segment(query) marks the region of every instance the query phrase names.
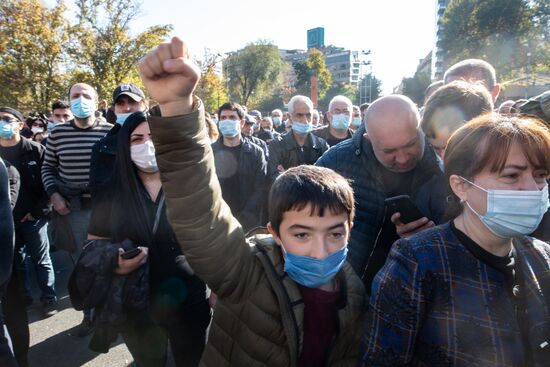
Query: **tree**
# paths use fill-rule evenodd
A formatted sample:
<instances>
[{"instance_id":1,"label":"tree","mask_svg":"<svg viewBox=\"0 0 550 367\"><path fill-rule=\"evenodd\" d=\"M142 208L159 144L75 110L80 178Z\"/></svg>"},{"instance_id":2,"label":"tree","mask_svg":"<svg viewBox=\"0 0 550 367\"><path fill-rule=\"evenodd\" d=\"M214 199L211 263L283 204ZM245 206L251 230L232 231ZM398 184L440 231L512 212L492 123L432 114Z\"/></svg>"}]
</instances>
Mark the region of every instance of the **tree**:
<instances>
[{"instance_id":1,"label":"tree","mask_svg":"<svg viewBox=\"0 0 550 367\"><path fill-rule=\"evenodd\" d=\"M353 104L357 103L358 90L358 86L353 84L347 83L337 83L330 88L326 93L323 99L319 101L318 108L323 111L329 110L327 109L331 99L338 95L342 95L347 97L351 100Z\"/></svg>"},{"instance_id":2,"label":"tree","mask_svg":"<svg viewBox=\"0 0 550 367\"><path fill-rule=\"evenodd\" d=\"M381 80L377 79L372 73L369 73L360 80L358 87L358 93L357 100L359 104L367 102L372 102L380 97L381 91Z\"/></svg>"},{"instance_id":3,"label":"tree","mask_svg":"<svg viewBox=\"0 0 550 367\"><path fill-rule=\"evenodd\" d=\"M66 8L62 0L59 1L50 9L43 5L40 0L4 0L0 5L0 79L2 83L0 90L0 101L2 105L8 105L26 111L47 111L51 100L66 93L65 75L63 71L63 65L66 60L65 46L70 38L70 26L64 15Z\"/></svg>"},{"instance_id":4,"label":"tree","mask_svg":"<svg viewBox=\"0 0 550 367\"><path fill-rule=\"evenodd\" d=\"M429 72L416 72L412 78L403 78L402 82L403 86L403 90L402 94L407 96L413 100L418 106L422 106L424 101L424 95L426 88L430 85L431 81Z\"/></svg>"},{"instance_id":5,"label":"tree","mask_svg":"<svg viewBox=\"0 0 550 367\"><path fill-rule=\"evenodd\" d=\"M225 86L220 76L216 72L216 67L219 55L214 55L207 50L205 53L203 60L196 60L201 70L201 78L194 93L201 98L205 106L206 111L212 112L217 110L220 105L228 101L229 99Z\"/></svg>"},{"instance_id":6,"label":"tree","mask_svg":"<svg viewBox=\"0 0 550 367\"><path fill-rule=\"evenodd\" d=\"M317 78L317 90L319 99L323 99L328 91L332 86L332 77L326 65L322 52L313 48L308 51L308 57L305 62L297 62L293 64L294 69L296 76L296 82L295 87L298 94L302 94L308 96L311 94L311 77L316 74Z\"/></svg>"},{"instance_id":7,"label":"tree","mask_svg":"<svg viewBox=\"0 0 550 367\"><path fill-rule=\"evenodd\" d=\"M80 79L75 81L88 82L96 87L100 97L110 93L119 83L130 82L141 85L137 69L138 61L151 49L166 38L172 29L172 25L156 25L134 36L130 34L130 25L140 14L140 4L135 0L76 0L78 11L77 17L78 23L75 29L77 37L76 43L71 49L76 74Z\"/></svg>"},{"instance_id":8,"label":"tree","mask_svg":"<svg viewBox=\"0 0 550 367\"><path fill-rule=\"evenodd\" d=\"M243 49L231 54L224 60L224 71L230 93L232 99L246 106L252 99L256 104L269 93L274 87L280 83L280 79L284 68L282 59L278 51L278 47L270 43L263 41L249 44Z\"/></svg>"},{"instance_id":9,"label":"tree","mask_svg":"<svg viewBox=\"0 0 550 367\"><path fill-rule=\"evenodd\" d=\"M449 66L464 58L478 58L486 60L494 66L500 79L516 76L521 70L528 71L541 66L548 68L550 64L549 28L548 30L549 5L547 1L515 0L453 0L447 8L441 21L442 33L440 46L444 51L444 58Z\"/></svg>"}]
</instances>

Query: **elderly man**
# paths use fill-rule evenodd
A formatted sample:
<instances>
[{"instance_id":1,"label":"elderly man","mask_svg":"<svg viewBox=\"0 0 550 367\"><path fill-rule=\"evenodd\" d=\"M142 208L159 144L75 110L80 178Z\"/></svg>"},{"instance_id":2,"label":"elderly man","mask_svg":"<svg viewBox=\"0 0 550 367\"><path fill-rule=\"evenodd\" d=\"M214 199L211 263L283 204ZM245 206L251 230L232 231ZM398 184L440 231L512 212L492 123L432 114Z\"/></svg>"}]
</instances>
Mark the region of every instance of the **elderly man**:
<instances>
[{"instance_id":1,"label":"elderly man","mask_svg":"<svg viewBox=\"0 0 550 367\"><path fill-rule=\"evenodd\" d=\"M271 118L273 122L273 126L275 131L281 134L285 132L285 125L282 120L283 116L282 110L278 109L274 109L271 113Z\"/></svg>"},{"instance_id":2,"label":"elderly man","mask_svg":"<svg viewBox=\"0 0 550 367\"><path fill-rule=\"evenodd\" d=\"M352 138L331 149L317 161L316 165L331 168L352 181L356 202L356 217L349 242L349 261L357 273L362 276L368 292L374 275L384 263L392 243L400 236L406 236L434 225L428 218L422 218L403 225L399 219L401 214L396 213L390 217L386 210L385 199L399 195L409 195L414 202L418 190L434 175L442 175L435 152L425 143L425 137L419 127L419 113L414 103L406 96L392 95L377 99L367 110L365 116L365 127L361 127ZM364 134L364 128L368 129L368 135Z\"/></svg>"},{"instance_id":3,"label":"elderly man","mask_svg":"<svg viewBox=\"0 0 550 367\"><path fill-rule=\"evenodd\" d=\"M495 104L500 92L500 86L496 80L496 73L494 67L486 61L478 59L465 59L453 65L447 69L444 75L444 83L447 84L455 80L464 80L470 82L481 82L491 94L493 101Z\"/></svg>"},{"instance_id":4,"label":"elderly man","mask_svg":"<svg viewBox=\"0 0 550 367\"><path fill-rule=\"evenodd\" d=\"M312 127L312 121L313 103L307 96L297 95L290 99L288 106L292 128L289 132L273 140L269 144L269 177L273 180L281 173L287 169L293 167L303 164L313 164L329 147L325 140L316 136L311 133Z\"/></svg>"},{"instance_id":5,"label":"elderly man","mask_svg":"<svg viewBox=\"0 0 550 367\"><path fill-rule=\"evenodd\" d=\"M329 121L329 125L321 127L313 131L315 135L324 139L331 147L343 141L352 137L353 131L349 128L352 120L353 106L351 100L345 96L337 95L329 102L329 111L326 113Z\"/></svg>"},{"instance_id":6,"label":"elderly man","mask_svg":"<svg viewBox=\"0 0 550 367\"><path fill-rule=\"evenodd\" d=\"M81 246L87 238L87 230L91 209L91 196L88 185L89 179L91 154L93 145L103 137L113 126L95 116L98 98L97 91L90 85L83 83L76 83L69 89L69 100L74 119L61 125L52 130L48 138L42 172L42 179L56 215L67 216L76 244ZM84 336L92 332L91 312L85 310L84 319L77 332L78 336Z\"/></svg>"}]
</instances>

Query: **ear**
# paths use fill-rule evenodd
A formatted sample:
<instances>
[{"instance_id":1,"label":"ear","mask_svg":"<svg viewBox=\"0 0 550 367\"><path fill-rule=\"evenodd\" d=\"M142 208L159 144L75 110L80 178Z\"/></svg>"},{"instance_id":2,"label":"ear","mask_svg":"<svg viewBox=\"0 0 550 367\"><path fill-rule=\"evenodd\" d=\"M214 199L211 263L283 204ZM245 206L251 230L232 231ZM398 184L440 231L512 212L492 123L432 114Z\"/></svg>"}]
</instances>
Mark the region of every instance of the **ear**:
<instances>
[{"instance_id":1,"label":"ear","mask_svg":"<svg viewBox=\"0 0 550 367\"><path fill-rule=\"evenodd\" d=\"M470 184L465 181L457 175L451 175L449 178L449 184L453 192L460 200L465 201L467 200L467 189L469 188Z\"/></svg>"},{"instance_id":2,"label":"ear","mask_svg":"<svg viewBox=\"0 0 550 367\"><path fill-rule=\"evenodd\" d=\"M331 121L332 119L332 114L328 111L324 114L326 114L328 120ZM320 115L319 117L319 121L322 122L322 119Z\"/></svg>"},{"instance_id":3,"label":"ear","mask_svg":"<svg viewBox=\"0 0 550 367\"><path fill-rule=\"evenodd\" d=\"M268 232L271 234L274 240L279 247L281 244L281 240L279 236L277 234L275 230L271 224L272 223L268 222L267 225Z\"/></svg>"},{"instance_id":4,"label":"ear","mask_svg":"<svg viewBox=\"0 0 550 367\"><path fill-rule=\"evenodd\" d=\"M244 119L242 119L240 125L241 130L242 130L246 122Z\"/></svg>"}]
</instances>

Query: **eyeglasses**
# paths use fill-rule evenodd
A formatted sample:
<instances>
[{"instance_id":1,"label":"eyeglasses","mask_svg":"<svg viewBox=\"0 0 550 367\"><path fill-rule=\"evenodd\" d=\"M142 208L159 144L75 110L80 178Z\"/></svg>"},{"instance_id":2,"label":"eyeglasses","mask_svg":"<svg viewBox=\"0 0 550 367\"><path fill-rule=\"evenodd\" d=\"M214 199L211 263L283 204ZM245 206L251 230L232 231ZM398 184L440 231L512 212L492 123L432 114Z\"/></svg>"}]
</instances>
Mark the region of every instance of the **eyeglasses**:
<instances>
[{"instance_id":1,"label":"eyeglasses","mask_svg":"<svg viewBox=\"0 0 550 367\"><path fill-rule=\"evenodd\" d=\"M9 116L1 116L0 119L0 121L6 122L7 123L11 123L19 121Z\"/></svg>"}]
</instances>

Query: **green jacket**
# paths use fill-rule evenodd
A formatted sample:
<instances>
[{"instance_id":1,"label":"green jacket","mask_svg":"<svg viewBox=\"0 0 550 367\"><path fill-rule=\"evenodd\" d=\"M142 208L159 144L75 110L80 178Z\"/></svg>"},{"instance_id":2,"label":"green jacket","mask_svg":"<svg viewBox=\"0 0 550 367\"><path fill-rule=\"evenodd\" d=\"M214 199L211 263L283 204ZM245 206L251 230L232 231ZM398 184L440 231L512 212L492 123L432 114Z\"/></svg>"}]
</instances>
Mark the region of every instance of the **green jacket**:
<instances>
[{"instance_id":1,"label":"green jacket","mask_svg":"<svg viewBox=\"0 0 550 367\"><path fill-rule=\"evenodd\" d=\"M207 345L201 361L201 366L296 366L300 355L303 335L303 319L304 307L298 287L284 272L283 259L281 252L270 236L256 237L250 241L246 240L241 227L222 198L220 187L216 176L212 151L206 134L202 101L195 99L194 111L186 115L167 118L153 116L149 119L168 210L169 218L183 252L197 275L204 280L218 297ZM364 315L367 306L363 285L347 262L338 275L345 293L344 301L338 311L339 330L330 350L328 366L356 366Z\"/></svg>"}]
</instances>

